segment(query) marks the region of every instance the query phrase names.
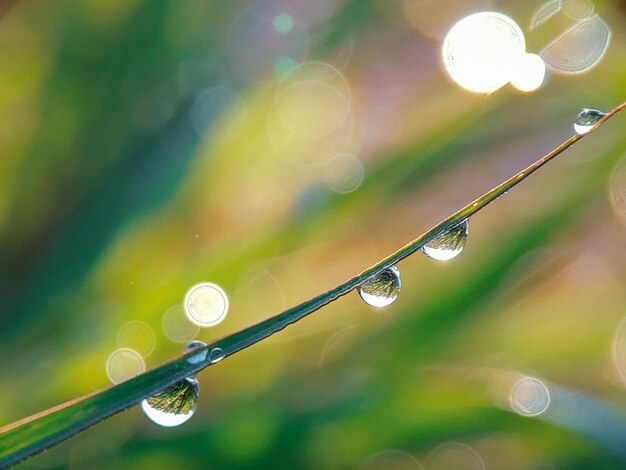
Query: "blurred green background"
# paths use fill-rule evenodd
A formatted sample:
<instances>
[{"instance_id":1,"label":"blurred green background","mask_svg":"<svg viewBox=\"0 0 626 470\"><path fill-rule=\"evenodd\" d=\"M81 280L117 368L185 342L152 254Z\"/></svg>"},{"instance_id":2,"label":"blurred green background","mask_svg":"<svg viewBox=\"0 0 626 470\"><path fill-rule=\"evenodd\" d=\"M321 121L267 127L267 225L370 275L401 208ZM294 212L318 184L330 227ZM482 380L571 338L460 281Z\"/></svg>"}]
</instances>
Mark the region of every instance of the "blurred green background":
<instances>
[{"instance_id":1,"label":"blurred green background","mask_svg":"<svg viewBox=\"0 0 626 470\"><path fill-rule=\"evenodd\" d=\"M0 425L108 385L105 363L120 343L120 330L129 322L144 322L154 334L154 349L144 359L149 368L180 353L182 346L163 330L163 313L180 304L189 286L205 280L219 284L229 294L230 308L226 321L198 333L197 339L209 342L325 291L370 265L571 136L574 117L584 106L608 110L626 99L626 2L597 2L595 10L613 30L609 49L594 68L578 75L550 74L541 89L527 95L507 86L488 96L465 92L447 78L440 57L442 36L458 17L486 8L514 17L526 35L527 51L538 52L573 21L561 15L532 33L528 25L542 1L303 0L223 1L195 0L26 0L4 3L0 31ZM467 247L458 259L441 264L418 254L399 264L403 285L398 301L382 311L367 306L353 293L294 326L200 374L201 403L193 419L179 428L158 428L135 407L24 463L21 468L368 468L568 469L625 467L626 429L626 338L620 326L626 314L625 192L626 116L621 115L472 219ZM512 384L523 376L538 377L550 392L550 406L538 417L520 416L510 404Z\"/></svg>"}]
</instances>

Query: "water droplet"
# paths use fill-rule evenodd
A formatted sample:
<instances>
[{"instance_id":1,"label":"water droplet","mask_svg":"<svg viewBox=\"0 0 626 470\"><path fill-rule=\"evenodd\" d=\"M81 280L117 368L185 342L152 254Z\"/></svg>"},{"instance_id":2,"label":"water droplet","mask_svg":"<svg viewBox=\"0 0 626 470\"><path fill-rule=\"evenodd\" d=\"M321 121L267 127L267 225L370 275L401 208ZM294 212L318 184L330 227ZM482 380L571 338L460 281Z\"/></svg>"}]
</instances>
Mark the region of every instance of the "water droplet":
<instances>
[{"instance_id":1,"label":"water droplet","mask_svg":"<svg viewBox=\"0 0 626 470\"><path fill-rule=\"evenodd\" d=\"M468 229L469 223L465 219L463 222L451 228L446 232L436 237L421 248L422 252L433 259L441 261L447 261L453 259L461 253L466 243L468 235Z\"/></svg>"},{"instance_id":2,"label":"water droplet","mask_svg":"<svg viewBox=\"0 0 626 470\"><path fill-rule=\"evenodd\" d=\"M224 359L226 356L225 352L220 348L214 348L210 351L209 356L209 362L212 364L216 363Z\"/></svg>"},{"instance_id":3,"label":"water droplet","mask_svg":"<svg viewBox=\"0 0 626 470\"><path fill-rule=\"evenodd\" d=\"M190 355L187 359L188 362L192 364L197 364L202 362L206 359L208 352L206 348L207 344L201 341L193 340L186 344L183 350L183 354L187 354L197 350L197 353Z\"/></svg>"},{"instance_id":4,"label":"water droplet","mask_svg":"<svg viewBox=\"0 0 626 470\"><path fill-rule=\"evenodd\" d=\"M185 346L182 353L186 354L196 350L207 346L207 344L201 341L197 340L195 340L188 342Z\"/></svg>"},{"instance_id":5,"label":"water droplet","mask_svg":"<svg viewBox=\"0 0 626 470\"><path fill-rule=\"evenodd\" d=\"M181 425L190 419L196 411L199 399L200 390L198 382L193 376L182 380L149 397L141 402L141 408L149 419L158 425L166 427L173 427Z\"/></svg>"},{"instance_id":6,"label":"water droplet","mask_svg":"<svg viewBox=\"0 0 626 470\"><path fill-rule=\"evenodd\" d=\"M385 307L391 304L398 298L401 286L401 282L399 270L394 265L371 277L358 287L358 292L362 299L369 305L375 307Z\"/></svg>"},{"instance_id":7,"label":"water droplet","mask_svg":"<svg viewBox=\"0 0 626 470\"><path fill-rule=\"evenodd\" d=\"M574 124L574 129L576 133L580 135L585 134L591 130L595 125L606 113L595 109L585 109L578 114Z\"/></svg>"}]
</instances>

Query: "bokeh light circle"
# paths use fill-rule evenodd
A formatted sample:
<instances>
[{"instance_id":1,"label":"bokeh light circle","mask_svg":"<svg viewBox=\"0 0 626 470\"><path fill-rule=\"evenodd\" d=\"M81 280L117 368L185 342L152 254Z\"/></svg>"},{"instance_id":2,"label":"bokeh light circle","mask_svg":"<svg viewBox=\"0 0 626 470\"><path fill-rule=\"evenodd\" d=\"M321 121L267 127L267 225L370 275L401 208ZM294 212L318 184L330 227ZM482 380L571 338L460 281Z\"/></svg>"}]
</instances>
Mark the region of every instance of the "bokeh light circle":
<instances>
[{"instance_id":1,"label":"bokeh light circle","mask_svg":"<svg viewBox=\"0 0 626 470\"><path fill-rule=\"evenodd\" d=\"M129 348L138 352L141 356L145 357L151 354L155 348L156 340L155 335L151 327L144 322L138 321L131 321L122 326L118 332L117 339L118 348Z\"/></svg>"},{"instance_id":2,"label":"bokeh light circle","mask_svg":"<svg viewBox=\"0 0 626 470\"><path fill-rule=\"evenodd\" d=\"M463 443L454 442L450 442L437 447L428 454L425 460L424 465L427 470L450 470L454 469L473 470L485 470L485 465L480 455L471 447Z\"/></svg>"},{"instance_id":3,"label":"bokeh light circle","mask_svg":"<svg viewBox=\"0 0 626 470\"><path fill-rule=\"evenodd\" d=\"M178 343L186 343L196 337L199 332L199 326L189 320L182 305L175 305L166 311L163 315L161 323L163 333L169 340Z\"/></svg>"},{"instance_id":4,"label":"bokeh light circle","mask_svg":"<svg viewBox=\"0 0 626 470\"><path fill-rule=\"evenodd\" d=\"M548 408L551 401L551 395L547 386L544 382L536 378L530 377L523 377L513 384L509 397L509 402L512 409L517 413L523 416L532 417L542 415Z\"/></svg>"},{"instance_id":5,"label":"bokeh light circle","mask_svg":"<svg viewBox=\"0 0 626 470\"><path fill-rule=\"evenodd\" d=\"M542 84L545 77L546 67L542 58L535 54L525 53L519 55L513 66L513 73L510 80L512 85L517 89L524 92L532 92L539 88Z\"/></svg>"},{"instance_id":6,"label":"bokeh light circle","mask_svg":"<svg viewBox=\"0 0 626 470\"><path fill-rule=\"evenodd\" d=\"M351 97L350 88L342 73L333 66L320 62L307 62L291 68L283 77L276 95L275 109L284 127L297 134L309 137L320 137L328 134L339 128L351 112Z\"/></svg>"},{"instance_id":7,"label":"bokeh light circle","mask_svg":"<svg viewBox=\"0 0 626 470\"><path fill-rule=\"evenodd\" d=\"M293 65L282 77L277 86L274 102L268 113L267 124L268 137L276 154L294 164L299 165L305 164L318 165L324 164L328 159L343 152L352 135L354 123L352 109L352 99L350 87L342 72L332 65L317 60Z\"/></svg>"},{"instance_id":8,"label":"bokeh light circle","mask_svg":"<svg viewBox=\"0 0 626 470\"><path fill-rule=\"evenodd\" d=\"M145 364L141 355L136 351L130 348L118 348L109 355L106 364L106 372L111 382L115 384L121 383L138 375L145 371Z\"/></svg>"},{"instance_id":9,"label":"bokeh light circle","mask_svg":"<svg viewBox=\"0 0 626 470\"><path fill-rule=\"evenodd\" d=\"M611 172L609 183L609 196L612 207L615 214L622 223L626 223L626 153L620 160Z\"/></svg>"},{"instance_id":10,"label":"bokeh light circle","mask_svg":"<svg viewBox=\"0 0 626 470\"><path fill-rule=\"evenodd\" d=\"M202 327L207 327L216 325L225 319L229 306L229 301L227 295L221 287L213 283L204 282L195 285L187 292L184 302L184 309L190 321Z\"/></svg>"},{"instance_id":11,"label":"bokeh light circle","mask_svg":"<svg viewBox=\"0 0 626 470\"><path fill-rule=\"evenodd\" d=\"M507 16L500 13L487 11L473 14L465 17L456 23L447 34L442 47L442 54L445 67L452 80L462 87L470 91L480 93L490 93L500 88L510 80L510 72L513 62L525 49L525 41L523 33L515 21Z\"/></svg>"},{"instance_id":12,"label":"bokeh light circle","mask_svg":"<svg viewBox=\"0 0 626 470\"><path fill-rule=\"evenodd\" d=\"M626 384L626 317L620 323L617 329L612 343L613 363L620 380L624 384Z\"/></svg>"},{"instance_id":13,"label":"bokeh light circle","mask_svg":"<svg viewBox=\"0 0 626 470\"><path fill-rule=\"evenodd\" d=\"M611 35L611 31L605 20L594 14L577 22L549 43L540 54L548 66L555 72L565 74L579 74L589 71L601 61L609 46Z\"/></svg>"},{"instance_id":14,"label":"bokeh light circle","mask_svg":"<svg viewBox=\"0 0 626 470\"><path fill-rule=\"evenodd\" d=\"M351 155L345 155L341 154L334 157L327 162L325 168L325 180L328 188L337 193L349 193L355 191L362 183L364 176L364 169L359 159Z\"/></svg>"},{"instance_id":15,"label":"bokeh light circle","mask_svg":"<svg viewBox=\"0 0 626 470\"><path fill-rule=\"evenodd\" d=\"M424 468L418 460L409 453L399 450L387 450L375 454L367 459L359 468L359 470L420 470Z\"/></svg>"}]
</instances>

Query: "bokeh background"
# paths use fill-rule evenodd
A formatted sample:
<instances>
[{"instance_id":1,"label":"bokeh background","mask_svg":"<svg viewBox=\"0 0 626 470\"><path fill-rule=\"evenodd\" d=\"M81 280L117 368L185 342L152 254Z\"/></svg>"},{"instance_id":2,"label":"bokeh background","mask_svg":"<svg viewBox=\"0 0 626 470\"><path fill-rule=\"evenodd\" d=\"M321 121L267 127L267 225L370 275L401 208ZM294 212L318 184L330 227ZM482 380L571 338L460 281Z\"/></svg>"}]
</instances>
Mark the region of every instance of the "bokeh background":
<instances>
[{"instance_id":1,"label":"bokeh background","mask_svg":"<svg viewBox=\"0 0 626 470\"><path fill-rule=\"evenodd\" d=\"M136 348L149 368L180 353L185 335L208 342L305 300L359 272L568 138L576 115L585 106L608 110L626 99L626 2L596 2L595 11L611 29L611 43L593 67L576 74L549 72L542 88L528 94L507 86L489 95L471 94L448 79L440 58L443 35L458 18L487 8L507 14L523 28L528 51L537 53L576 22L575 3L532 32L529 23L546 1L303 0L22 0L2 3L0 30L0 423L4 424L109 384L105 365L111 352L122 345ZM192 420L178 428L159 428L135 407L24 463L21 468L309 468L496 469L615 468L626 465L626 336L621 324L626 315L626 163L626 116L620 116L470 220L470 238L460 258L442 264L417 254L399 264L403 285L399 299L385 310L370 308L353 293L303 321L199 374L202 401ZM229 295L230 309L222 324L197 331L173 320L188 288L201 280L220 284ZM597 47L580 36L571 48Z\"/></svg>"}]
</instances>

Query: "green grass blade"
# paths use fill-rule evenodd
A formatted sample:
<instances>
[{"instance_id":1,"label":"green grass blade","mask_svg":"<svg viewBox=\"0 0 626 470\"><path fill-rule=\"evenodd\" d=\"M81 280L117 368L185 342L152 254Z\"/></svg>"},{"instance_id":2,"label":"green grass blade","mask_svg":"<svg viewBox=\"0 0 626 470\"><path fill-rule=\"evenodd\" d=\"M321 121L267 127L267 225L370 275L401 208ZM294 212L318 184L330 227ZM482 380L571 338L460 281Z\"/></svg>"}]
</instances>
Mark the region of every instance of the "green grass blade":
<instances>
[{"instance_id":1,"label":"green grass blade","mask_svg":"<svg viewBox=\"0 0 626 470\"><path fill-rule=\"evenodd\" d=\"M528 167L465 206L417 238L373 266L336 287L286 311L217 341L206 347L166 363L123 383L66 403L12 424L0 429L0 466L5 467L12 465L55 445L99 422L134 405L143 399L212 364L211 350L220 348L227 357L252 345L296 322L356 288L368 278L408 257L434 238L482 209L584 137L583 135L575 135ZM626 101L605 115L594 127L592 132L626 106Z\"/></svg>"}]
</instances>

